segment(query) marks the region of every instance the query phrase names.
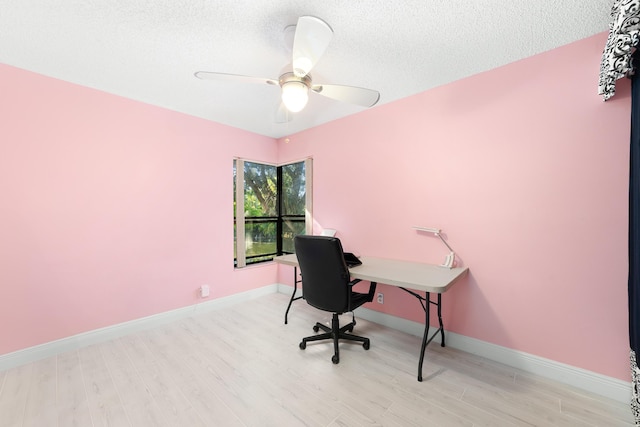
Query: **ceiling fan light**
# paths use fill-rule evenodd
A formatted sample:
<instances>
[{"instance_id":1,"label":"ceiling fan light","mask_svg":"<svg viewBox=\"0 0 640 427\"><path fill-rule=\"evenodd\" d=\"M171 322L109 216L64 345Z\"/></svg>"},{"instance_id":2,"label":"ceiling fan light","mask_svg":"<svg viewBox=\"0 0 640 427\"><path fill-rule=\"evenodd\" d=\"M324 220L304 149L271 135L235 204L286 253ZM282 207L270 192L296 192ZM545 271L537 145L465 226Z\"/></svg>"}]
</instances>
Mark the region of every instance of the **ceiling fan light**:
<instances>
[{"instance_id":1,"label":"ceiling fan light","mask_svg":"<svg viewBox=\"0 0 640 427\"><path fill-rule=\"evenodd\" d=\"M302 82L296 81L291 81L283 84L282 87L282 101L288 110L294 113L301 111L306 105L308 101L308 86Z\"/></svg>"}]
</instances>

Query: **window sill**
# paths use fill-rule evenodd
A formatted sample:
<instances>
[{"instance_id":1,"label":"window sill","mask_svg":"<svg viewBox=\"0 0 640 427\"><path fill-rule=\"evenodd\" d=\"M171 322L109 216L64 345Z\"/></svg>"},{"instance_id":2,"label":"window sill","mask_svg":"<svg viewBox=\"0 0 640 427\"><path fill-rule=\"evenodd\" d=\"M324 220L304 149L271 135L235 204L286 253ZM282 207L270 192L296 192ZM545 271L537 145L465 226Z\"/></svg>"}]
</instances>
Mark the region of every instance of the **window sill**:
<instances>
[{"instance_id":1,"label":"window sill","mask_svg":"<svg viewBox=\"0 0 640 427\"><path fill-rule=\"evenodd\" d=\"M272 260L269 261L267 261L259 263L249 265L242 267L234 267L234 271L244 271L252 269L261 268L263 268L277 264Z\"/></svg>"}]
</instances>

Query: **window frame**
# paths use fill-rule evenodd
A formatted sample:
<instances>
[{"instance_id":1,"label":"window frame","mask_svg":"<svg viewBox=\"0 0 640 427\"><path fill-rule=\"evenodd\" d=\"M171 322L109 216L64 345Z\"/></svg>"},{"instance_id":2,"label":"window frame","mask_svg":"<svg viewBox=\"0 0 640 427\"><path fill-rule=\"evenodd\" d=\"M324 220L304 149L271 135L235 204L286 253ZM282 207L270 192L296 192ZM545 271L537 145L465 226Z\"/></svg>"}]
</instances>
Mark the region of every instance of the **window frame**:
<instances>
[{"instance_id":1,"label":"window frame","mask_svg":"<svg viewBox=\"0 0 640 427\"><path fill-rule=\"evenodd\" d=\"M239 158L234 158L235 172L235 184L234 235L235 246L234 263L234 268L242 268L249 265L254 265L270 261L276 256L291 252L283 251L283 226L285 222L291 220L298 223L302 219L305 224L305 234L311 234L313 229L312 202L312 158L307 158L300 160L279 164L275 164ZM261 217L245 217L244 197L245 193L244 166L246 162L276 167L276 192L277 199L276 203L277 215ZM304 162L305 174L305 214L293 214L283 215L283 181L282 170L285 166ZM246 223L260 223L276 222L276 253L247 256L246 251ZM268 257L268 259L252 262L246 262L253 258L263 258Z\"/></svg>"}]
</instances>

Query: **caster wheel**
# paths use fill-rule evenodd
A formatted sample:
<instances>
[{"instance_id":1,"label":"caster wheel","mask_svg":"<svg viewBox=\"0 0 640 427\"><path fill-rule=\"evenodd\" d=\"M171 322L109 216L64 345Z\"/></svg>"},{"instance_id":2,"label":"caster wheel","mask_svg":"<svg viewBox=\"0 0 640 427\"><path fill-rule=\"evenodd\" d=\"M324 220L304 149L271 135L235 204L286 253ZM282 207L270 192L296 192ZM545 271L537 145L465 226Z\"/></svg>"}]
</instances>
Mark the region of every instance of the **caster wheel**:
<instances>
[{"instance_id":1,"label":"caster wheel","mask_svg":"<svg viewBox=\"0 0 640 427\"><path fill-rule=\"evenodd\" d=\"M303 342L300 342L299 347L302 351L303 350L306 348L306 342L302 341Z\"/></svg>"},{"instance_id":2,"label":"caster wheel","mask_svg":"<svg viewBox=\"0 0 640 427\"><path fill-rule=\"evenodd\" d=\"M313 326L313 331L316 332L320 331L319 330L319 327L316 325Z\"/></svg>"},{"instance_id":3,"label":"caster wheel","mask_svg":"<svg viewBox=\"0 0 640 427\"><path fill-rule=\"evenodd\" d=\"M366 341L368 342L364 342L363 344L363 348L366 350L369 350L370 346L370 342Z\"/></svg>"},{"instance_id":4,"label":"caster wheel","mask_svg":"<svg viewBox=\"0 0 640 427\"><path fill-rule=\"evenodd\" d=\"M333 355L331 361L332 359L333 364L338 364L339 362L339 357L337 355Z\"/></svg>"}]
</instances>

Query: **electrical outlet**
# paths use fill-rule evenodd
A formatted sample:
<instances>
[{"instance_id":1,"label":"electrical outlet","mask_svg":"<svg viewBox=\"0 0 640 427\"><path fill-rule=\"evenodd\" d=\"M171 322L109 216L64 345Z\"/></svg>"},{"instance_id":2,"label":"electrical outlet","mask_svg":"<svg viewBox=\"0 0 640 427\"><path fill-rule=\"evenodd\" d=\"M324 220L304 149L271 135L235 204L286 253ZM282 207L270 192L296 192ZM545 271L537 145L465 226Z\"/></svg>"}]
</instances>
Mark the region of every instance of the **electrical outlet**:
<instances>
[{"instance_id":1,"label":"electrical outlet","mask_svg":"<svg viewBox=\"0 0 640 427\"><path fill-rule=\"evenodd\" d=\"M377 296L377 301L379 304L383 304L384 298L383 293L378 293Z\"/></svg>"},{"instance_id":2,"label":"electrical outlet","mask_svg":"<svg viewBox=\"0 0 640 427\"><path fill-rule=\"evenodd\" d=\"M210 294L210 290L208 285L202 285L200 288L200 296L201 298L205 298L209 296Z\"/></svg>"}]
</instances>

